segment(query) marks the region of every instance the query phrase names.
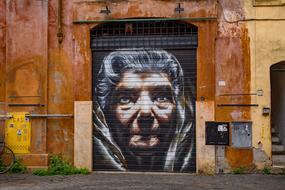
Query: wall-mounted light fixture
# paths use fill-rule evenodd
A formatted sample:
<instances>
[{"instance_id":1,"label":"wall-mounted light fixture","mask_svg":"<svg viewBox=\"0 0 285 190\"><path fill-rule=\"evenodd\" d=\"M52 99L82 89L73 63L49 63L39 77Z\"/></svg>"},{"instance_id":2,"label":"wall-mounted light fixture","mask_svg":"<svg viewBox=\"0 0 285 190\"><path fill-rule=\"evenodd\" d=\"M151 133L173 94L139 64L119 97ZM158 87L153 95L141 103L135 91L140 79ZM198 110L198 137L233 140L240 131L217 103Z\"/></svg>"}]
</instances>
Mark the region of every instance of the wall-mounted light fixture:
<instances>
[{"instance_id":1,"label":"wall-mounted light fixture","mask_svg":"<svg viewBox=\"0 0 285 190\"><path fill-rule=\"evenodd\" d=\"M101 9L100 12L100 14L104 14L109 15L111 12L108 7L107 5L105 8L106 9Z\"/></svg>"},{"instance_id":2,"label":"wall-mounted light fixture","mask_svg":"<svg viewBox=\"0 0 285 190\"><path fill-rule=\"evenodd\" d=\"M179 2L176 8L175 7L175 12L178 12L179 14L184 11L184 9Z\"/></svg>"},{"instance_id":3,"label":"wall-mounted light fixture","mask_svg":"<svg viewBox=\"0 0 285 190\"><path fill-rule=\"evenodd\" d=\"M259 96L263 96L263 90L262 89L258 89L256 93L258 97Z\"/></svg>"}]
</instances>

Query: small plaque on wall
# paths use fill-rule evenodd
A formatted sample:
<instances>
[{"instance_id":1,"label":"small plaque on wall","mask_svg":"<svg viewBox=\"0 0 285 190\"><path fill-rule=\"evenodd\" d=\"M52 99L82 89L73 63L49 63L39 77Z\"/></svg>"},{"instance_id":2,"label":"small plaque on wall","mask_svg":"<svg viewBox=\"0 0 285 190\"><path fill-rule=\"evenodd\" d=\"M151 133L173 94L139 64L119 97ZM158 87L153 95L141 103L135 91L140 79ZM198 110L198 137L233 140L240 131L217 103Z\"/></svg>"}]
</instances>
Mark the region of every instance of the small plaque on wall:
<instances>
[{"instance_id":1,"label":"small plaque on wall","mask_svg":"<svg viewBox=\"0 0 285 190\"><path fill-rule=\"evenodd\" d=\"M206 124L206 132L205 130L206 138L206 145L229 145L229 122L219 122L207 121Z\"/></svg>"}]
</instances>

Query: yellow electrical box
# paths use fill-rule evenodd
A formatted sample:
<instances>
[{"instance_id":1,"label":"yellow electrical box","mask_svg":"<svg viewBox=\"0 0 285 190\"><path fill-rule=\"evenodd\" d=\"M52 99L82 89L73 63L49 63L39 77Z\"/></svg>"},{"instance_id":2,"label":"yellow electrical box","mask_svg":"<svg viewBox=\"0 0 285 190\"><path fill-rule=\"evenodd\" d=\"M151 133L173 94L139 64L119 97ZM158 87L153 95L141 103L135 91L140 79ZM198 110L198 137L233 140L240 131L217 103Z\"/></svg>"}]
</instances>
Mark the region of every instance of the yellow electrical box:
<instances>
[{"instance_id":1,"label":"yellow electrical box","mask_svg":"<svg viewBox=\"0 0 285 190\"><path fill-rule=\"evenodd\" d=\"M17 154L21 154L30 153L31 135L31 124L30 119L25 115L29 113L23 112L12 112L8 114L12 116L13 117L5 121L5 142L8 147L12 149L13 152Z\"/></svg>"}]
</instances>

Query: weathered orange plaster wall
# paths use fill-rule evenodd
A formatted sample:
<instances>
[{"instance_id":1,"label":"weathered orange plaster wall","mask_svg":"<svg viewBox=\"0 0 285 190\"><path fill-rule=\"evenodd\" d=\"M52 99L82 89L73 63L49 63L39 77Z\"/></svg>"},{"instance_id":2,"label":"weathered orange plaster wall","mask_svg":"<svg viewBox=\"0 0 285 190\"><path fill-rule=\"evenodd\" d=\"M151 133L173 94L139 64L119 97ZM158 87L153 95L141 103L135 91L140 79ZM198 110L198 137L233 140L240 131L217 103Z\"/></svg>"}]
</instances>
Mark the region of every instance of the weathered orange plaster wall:
<instances>
[{"instance_id":1,"label":"weathered orange plaster wall","mask_svg":"<svg viewBox=\"0 0 285 190\"><path fill-rule=\"evenodd\" d=\"M0 1L0 115L3 114L5 114L5 104L4 106L5 98L5 81L4 83L5 76L5 72L6 54L6 41L5 43L6 37L6 11L5 6L6 8L6 2L4 1ZM3 132L3 129L4 123L3 121L0 121L0 134L4 133Z\"/></svg>"},{"instance_id":2,"label":"weathered orange plaster wall","mask_svg":"<svg viewBox=\"0 0 285 190\"><path fill-rule=\"evenodd\" d=\"M136 18L142 17L146 18L157 17L173 18L182 17L212 17L216 16L216 0L203 0L199 1L185 0L171 0L166 1L164 0L146 0L142 1L138 0L121 0L117 1L113 0L109 1L74 0L74 19L77 20L102 20L118 18ZM99 14L100 10L104 8L107 4L110 10L111 10L111 14L108 16L103 14ZM180 2L185 10L179 14L176 12L174 10L179 2Z\"/></svg>"},{"instance_id":3,"label":"weathered orange plaster wall","mask_svg":"<svg viewBox=\"0 0 285 190\"><path fill-rule=\"evenodd\" d=\"M215 40L217 29L217 22L215 21L207 21L205 22L193 22L191 23L197 26L198 26L198 38L197 61L197 101L214 101L215 99Z\"/></svg>"},{"instance_id":4,"label":"weathered orange plaster wall","mask_svg":"<svg viewBox=\"0 0 285 190\"><path fill-rule=\"evenodd\" d=\"M72 1L63 1L62 18L62 24L64 37L62 43L60 44L57 37L58 19L58 0L50 0L48 8L49 17L48 28L48 112L50 114L73 114L74 95L73 88L73 65L74 63L72 25ZM62 154L71 161L73 161L73 118L51 118L47 120L47 152L51 154Z\"/></svg>"},{"instance_id":5,"label":"weathered orange plaster wall","mask_svg":"<svg viewBox=\"0 0 285 190\"><path fill-rule=\"evenodd\" d=\"M242 1L232 1L220 0L218 6L219 23L218 34L216 41L216 121L251 121L250 110L250 106L220 106L224 104L251 104L250 76L251 78L250 69L250 58L249 39L245 23L241 22L231 22L228 18L235 20L240 20L244 19L244 11L242 7ZM250 167L253 163L252 149L239 149L230 147L226 147L225 156L230 167L230 168L241 167ZM220 80L225 82L225 86L218 85Z\"/></svg>"},{"instance_id":6,"label":"weathered orange plaster wall","mask_svg":"<svg viewBox=\"0 0 285 190\"><path fill-rule=\"evenodd\" d=\"M57 0L47 1L38 1L24 0L20 1L9 1L5 7L5 1L1 1L0 7L1 9L1 32L0 39L4 45L1 42L0 61L1 71L7 75L5 79L1 72L1 85L0 100L5 98L5 91L7 95L5 100L7 111L22 111L40 114L72 114L74 97L73 88L73 46L72 23L72 1L64 1L63 9L63 30L65 34L63 43L59 44L57 38ZM61 153L73 161L73 119L69 118L50 118L48 119L32 119L32 143L31 154ZM22 106L20 107L8 106L8 103L27 104L39 104L42 106ZM42 164L32 157L26 156L26 163L30 165L32 161L35 165ZM7 29L7 39L5 39L5 29ZM3 55L7 54L7 60ZM7 65L5 69L5 62ZM6 83L6 90L4 89ZM5 11L7 12L5 17Z\"/></svg>"},{"instance_id":7,"label":"weathered orange plaster wall","mask_svg":"<svg viewBox=\"0 0 285 190\"><path fill-rule=\"evenodd\" d=\"M90 44L90 31L91 27L88 25L80 25L80 27L76 26L73 27L74 43L74 66L73 70L74 78L74 82L75 100L78 101L92 101L92 91L91 93L92 87L91 88L92 82L92 64Z\"/></svg>"},{"instance_id":8,"label":"weathered orange plaster wall","mask_svg":"<svg viewBox=\"0 0 285 190\"><path fill-rule=\"evenodd\" d=\"M22 1L7 1L6 12L6 22L7 26L6 43L6 75L5 79L6 87L6 95L7 111L24 111L36 113L46 113L47 71L47 20L48 16L47 11L47 3L43 1L34 1L24 0ZM34 119L32 122L32 132L31 153L46 153L46 121L42 119ZM42 106L27 106L15 107L11 105L11 103L22 104L39 104Z\"/></svg>"},{"instance_id":9,"label":"weathered orange plaster wall","mask_svg":"<svg viewBox=\"0 0 285 190\"><path fill-rule=\"evenodd\" d=\"M44 1L21 0L23 1L1 1L0 6L0 20L1 32L0 39L1 43L0 54L0 66L1 70L0 83L0 102L6 102L0 106L1 113L5 114L9 112L22 111L39 114L46 113L47 107L47 59L47 21L48 17L47 8L47 3ZM42 166L47 165L46 142L46 120L42 119L32 119L32 128L30 154L22 155L24 163L28 160L31 162L30 166ZM24 104L37 104L37 106L23 105ZM15 104L20 105L22 106L15 106Z\"/></svg>"}]
</instances>

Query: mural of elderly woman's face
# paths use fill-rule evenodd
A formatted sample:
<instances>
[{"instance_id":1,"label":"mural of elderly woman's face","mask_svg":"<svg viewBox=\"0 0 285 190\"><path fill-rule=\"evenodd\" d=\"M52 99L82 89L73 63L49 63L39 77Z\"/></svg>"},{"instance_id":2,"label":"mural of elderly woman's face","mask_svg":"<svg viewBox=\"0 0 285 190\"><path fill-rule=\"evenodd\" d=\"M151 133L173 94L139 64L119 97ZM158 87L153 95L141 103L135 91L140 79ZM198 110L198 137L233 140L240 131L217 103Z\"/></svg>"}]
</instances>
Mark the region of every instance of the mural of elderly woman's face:
<instances>
[{"instance_id":1,"label":"mural of elderly woman's face","mask_svg":"<svg viewBox=\"0 0 285 190\"><path fill-rule=\"evenodd\" d=\"M125 71L122 75L113 92L113 102L110 109L114 118L113 120L112 129L114 133L114 138L122 149L126 151L133 156L138 157L152 156L157 152L168 147L174 132L175 128L173 123L176 107L172 91L172 86L166 73L145 72L139 72Z\"/></svg>"},{"instance_id":2,"label":"mural of elderly woman's face","mask_svg":"<svg viewBox=\"0 0 285 190\"><path fill-rule=\"evenodd\" d=\"M136 49L122 49L106 54L101 65L99 60L95 64L98 74L94 81L96 85L94 104L94 168L98 169L140 171L177 171L188 170L192 165L193 146L193 126L191 94L188 87L185 94L184 87L184 79L183 70L177 58L172 54L164 50L134 48ZM189 64L185 62L186 68L189 68ZM186 70L186 74L193 71ZM188 74L187 83L190 75ZM184 95L188 97L185 99Z\"/></svg>"}]
</instances>

